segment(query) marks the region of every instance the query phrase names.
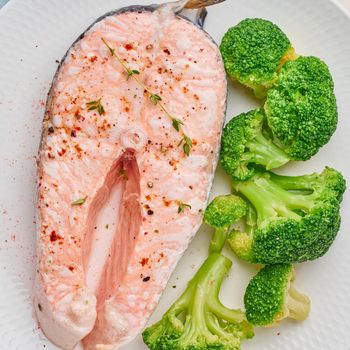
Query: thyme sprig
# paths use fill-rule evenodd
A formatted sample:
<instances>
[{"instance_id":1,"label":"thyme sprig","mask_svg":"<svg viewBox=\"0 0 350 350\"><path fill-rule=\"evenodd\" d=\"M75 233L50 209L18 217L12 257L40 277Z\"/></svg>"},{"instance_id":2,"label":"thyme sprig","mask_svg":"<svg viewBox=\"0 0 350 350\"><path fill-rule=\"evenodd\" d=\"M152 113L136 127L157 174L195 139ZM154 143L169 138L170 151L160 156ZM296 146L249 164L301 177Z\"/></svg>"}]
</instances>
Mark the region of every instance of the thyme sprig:
<instances>
[{"instance_id":1,"label":"thyme sprig","mask_svg":"<svg viewBox=\"0 0 350 350\"><path fill-rule=\"evenodd\" d=\"M190 209L192 208L190 204L189 206L189 204L178 201L177 203L178 205L178 214L179 214L185 211L186 208Z\"/></svg>"},{"instance_id":2,"label":"thyme sprig","mask_svg":"<svg viewBox=\"0 0 350 350\"><path fill-rule=\"evenodd\" d=\"M174 129L178 132L180 131L180 126L185 124L180 120L176 118L173 118L172 121L172 125Z\"/></svg>"},{"instance_id":3,"label":"thyme sprig","mask_svg":"<svg viewBox=\"0 0 350 350\"><path fill-rule=\"evenodd\" d=\"M130 70L130 68L127 72L127 79L128 79L134 75L136 74L138 75L141 73L137 70L133 69Z\"/></svg>"},{"instance_id":4,"label":"thyme sprig","mask_svg":"<svg viewBox=\"0 0 350 350\"><path fill-rule=\"evenodd\" d=\"M105 114L105 110L104 107L101 102L101 97L100 99L93 101L87 102L86 104L89 111L95 110L101 115Z\"/></svg>"},{"instance_id":5,"label":"thyme sprig","mask_svg":"<svg viewBox=\"0 0 350 350\"><path fill-rule=\"evenodd\" d=\"M119 57L116 53L115 49L108 44L104 38L100 38L104 44L108 49L112 57L115 57L122 66L127 74L127 79L133 78L135 81L143 90L148 96L150 101L154 105L158 105L171 121L172 123L172 127L178 132L182 134L182 138L178 144L178 146L182 146L184 153L188 156L193 145L191 139L184 133L182 126L185 124L179 119L174 117L168 110L162 101L161 96L151 91L152 90L142 82L138 76L141 73L135 69L131 69L124 60Z\"/></svg>"},{"instance_id":6,"label":"thyme sprig","mask_svg":"<svg viewBox=\"0 0 350 350\"><path fill-rule=\"evenodd\" d=\"M188 136L184 134L178 145L179 146L183 145L183 150L186 155L189 156L190 152L190 151L192 147L193 146L192 141Z\"/></svg>"},{"instance_id":7,"label":"thyme sprig","mask_svg":"<svg viewBox=\"0 0 350 350\"><path fill-rule=\"evenodd\" d=\"M161 101L162 101L161 97L157 94L152 93L150 96L150 101L155 105L156 105Z\"/></svg>"}]
</instances>

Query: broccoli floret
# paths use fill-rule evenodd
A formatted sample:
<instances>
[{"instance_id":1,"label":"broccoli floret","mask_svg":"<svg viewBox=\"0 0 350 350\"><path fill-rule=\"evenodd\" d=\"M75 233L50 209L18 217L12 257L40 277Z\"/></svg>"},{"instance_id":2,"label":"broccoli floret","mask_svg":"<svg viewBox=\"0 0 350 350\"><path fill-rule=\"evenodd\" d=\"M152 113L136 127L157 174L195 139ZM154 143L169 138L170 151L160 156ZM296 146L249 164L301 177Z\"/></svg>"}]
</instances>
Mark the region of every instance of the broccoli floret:
<instances>
[{"instance_id":1,"label":"broccoli floret","mask_svg":"<svg viewBox=\"0 0 350 350\"><path fill-rule=\"evenodd\" d=\"M294 59L296 56L289 40L279 27L267 20L261 19L245 19L235 26L229 29L224 36L220 45L220 49L224 62L227 74L232 78L252 89L257 97L261 98L266 96L266 92L273 84L277 78L277 72L284 63L289 60Z\"/></svg>"},{"instance_id":2,"label":"broccoli floret","mask_svg":"<svg viewBox=\"0 0 350 350\"><path fill-rule=\"evenodd\" d=\"M254 325L261 326L271 326L279 323L282 319L291 318L299 321L303 321L308 317L310 310L310 301L308 297L300 293L294 288L293 284L295 277L295 272L294 267L290 264L267 265L259 271L256 276L252 279L247 287L244 298L246 313L248 321Z\"/></svg>"},{"instance_id":3,"label":"broccoli floret","mask_svg":"<svg viewBox=\"0 0 350 350\"><path fill-rule=\"evenodd\" d=\"M228 272L232 264L230 260L223 256L217 253L212 253L203 264L194 277L189 283L186 290L164 315L160 321L146 329L143 333L143 338L146 345L152 350L236 350L240 349L241 340L253 337L252 326L245 320L245 315L242 311L229 309L222 305L218 297L222 281Z\"/></svg>"},{"instance_id":4,"label":"broccoli floret","mask_svg":"<svg viewBox=\"0 0 350 350\"><path fill-rule=\"evenodd\" d=\"M336 100L333 90L333 82L332 77L326 64L316 57L299 57L298 59L286 63L281 70L278 76L278 80L273 88L268 91L267 98L264 108L267 117L267 121L272 133L283 149L289 156L295 160L307 160L317 153L320 148L327 143L336 129L338 117L337 111Z\"/></svg>"},{"instance_id":5,"label":"broccoli floret","mask_svg":"<svg viewBox=\"0 0 350 350\"><path fill-rule=\"evenodd\" d=\"M263 173L257 173L250 179L246 181L233 181L233 188L249 202L249 209L245 222L247 228L243 231L232 231L229 235L228 241L235 253L241 258L254 263L270 264L300 262L317 259L326 253L336 236L340 225L340 202L345 189L345 181L342 175L334 169L327 168L320 174L314 174L294 177L277 175L269 172Z\"/></svg>"},{"instance_id":6,"label":"broccoli floret","mask_svg":"<svg viewBox=\"0 0 350 350\"><path fill-rule=\"evenodd\" d=\"M284 151L273 142L268 129L266 125L264 113L261 109L256 109L240 115L230 120L223 130L220 159L222 166L227 173L237 179L244 180L252 176L254 172L255 165L260 165L269 170L280 167L290 161L291 159Z\"/></svg>"},{"instance_id":7,"label":"broccoli floret","mask_svg":"<svg viewBox=\"0 0 350 350\"><path fill-rule=\"evenodd\" d=\"M215 228L215 232L210 244L209 252L211 253L216 252L220 253L225 243L232 224L241 218L246 215L247 209L247 205L245 201L241 198L237 196L233 195L222 195L214 198L212 202L208 205L204 214L204 221L209 225Z\"/></svg>"}]
</instances>

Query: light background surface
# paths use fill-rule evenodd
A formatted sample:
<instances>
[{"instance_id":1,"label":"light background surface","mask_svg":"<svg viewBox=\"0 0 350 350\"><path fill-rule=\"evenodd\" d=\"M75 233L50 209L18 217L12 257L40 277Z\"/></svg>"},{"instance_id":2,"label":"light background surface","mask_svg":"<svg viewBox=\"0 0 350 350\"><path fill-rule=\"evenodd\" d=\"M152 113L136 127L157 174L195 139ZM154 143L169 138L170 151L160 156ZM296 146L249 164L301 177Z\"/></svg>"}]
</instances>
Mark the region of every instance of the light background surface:
<instances>
[{"instance_id":1,"label":"light background surface","mask_svg":"<svg viewBox=\"0 0 350 350\"><path fill-rule=\"evenodd\" d=\"M11 0L0 12L0 287L0 350L24 350L57 349L42 336L32 316L31 293L34 272L35 238L35 161L41 129L44 103L57 63L77 36L100 15L112 9L130 5L131 0ZM246 17L265 17L277 23L285 31L300 53L317 55L328 63L334 77L340 117L338 129L329 144L308 162L291 164L284 169L290 173L299 174L321 170L325 164L343 171L350 185L350 165L348 158L350 143L350 126L347 121L350 111L350 19L330 0L264 0L228 0L223 4L210 8L205 28L217 42L229 26ZM348 298L350 287L350 236L347 229L350 225L350 205L347 194L343 204L343 225L338 237L329 253L320 260L299 265L297 286L311 296L312 302L312 312L309 319L301 325L286 321L277 328L256 331L256 336L252 341L244 343L242 350L350 350L350 305ZM186 282L205 258L210 234L208 228L202 227L175 272L151 322L157 320L183 289ZM228 279L224 284L221 296L225 304L232 307L242 307L242 298L246 284L255 272L254 268L233 258L234 265ZM230 83L228 118L257 105L255 101L247 91ZM213 188L213 195L229 192L229 182L219 168ZM128 344L123 350L146 350L139 337L132 344ZM132 3L153 3L149 0L136 0Z\"/></svg>"},{"instance_id":2,"label":"light background surface","mask_svg":"<svg viewBox=\"0 0 350 350\"><path fill-rule=\"evenodd\" d=\"M345 8L350 12L350 0L336 0L336 2L343 6ZM0 7L1 7L9 1L10 0L0 0ZM130 3L133 3L133 1L130 1Z\"/></svg>"}]
</instances>

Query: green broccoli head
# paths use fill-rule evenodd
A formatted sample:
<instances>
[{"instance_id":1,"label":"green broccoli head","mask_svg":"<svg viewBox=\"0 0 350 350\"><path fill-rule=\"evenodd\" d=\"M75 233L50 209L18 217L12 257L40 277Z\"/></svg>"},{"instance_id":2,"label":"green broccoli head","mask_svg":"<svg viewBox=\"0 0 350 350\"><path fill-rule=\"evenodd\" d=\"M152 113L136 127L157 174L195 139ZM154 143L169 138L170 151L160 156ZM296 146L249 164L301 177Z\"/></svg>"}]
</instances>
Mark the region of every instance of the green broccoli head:
<instances>
[{"instance_id":1,"label":"green broccoli head","mask_svg":"<svg viewBox=\"0 0 350 350\"><path fill-rule=\"evenodd\" d=\"M245 19L235 26L229 29L224 36L220 45L220 49L228 75L243 84L252 89L258 98L265 97L267 89L269 89L277 79L277 72L284 62L295 58L294 51L288 38L277 26L268 20L260 19Z\"/></svg>"},{"instance_id":2,"label":"green broccoli head","mask_svg":"<svg viewBox=\"0 0 350 350\"><path fill-rule=\"evenodd\" d=\"M243 199L237 196L233 195L223 195L217 197L208 205L204 214L204 221L209 225L215 228L215 232L210 244L209 252L221 252L222 249L225 243L230 229L232 225L241 218L246 215L247 209L247 205Z\"/></svg>"},{"instance_id":3,"label":"green broccoli head","mask_svg":"<svg viewBox=\"0 0 350 350\"><path fill-rule=\"evenodd\" d=\"M317 259L326 253L336 237L340 224L340 203L345 187L345 181L341 174L333 169L327 168L320 174L313 174L301 176L282 176L271 173L257 173L250 179L246 181L237 181L233 183L234 189L249 201L249 208L246 220L246 227L244 231L232 231L229 235L228 242L236 254L243 259L255 263L270 264L300 262Z\"/></svg>"},{"instance_id":4,"label":"green broccoli head","mask_svg":"<svg viewBox=\"0 0 350 350\"><path fill-rule=\"evenodd\" d=\"M205 210L204 217L204 221L209 225L215 228L220 228L224 227L229 226L238 220L246 214L247 206L244 200L238 196L230 194L231 195L224 195L218 196L212 200Z\"/></svg>"},{"instance_id":5,"label":"green broccoli head","mask_svg":"<svg viewBox=\"0 0 350 350\"><path fill-rule=\"evenodd\" d=\"M245 292L244 300L247 318L250 323L257 326L271 326L286 318L291 318L300 321L304 320L308 317L310 310L310 299L305 295L301 294L294 288L293 284L295 276L294 267L290 264L276 264L263 267L250 282Z\"/></svg>"},{"instance_id":6,"label":"green broccoli head","mask_svg":"<svg viewBox=\"0 0 350 350\"><path fill-rule=\"evenodd\" d=\"M242 340L253 336L252 326L246 321L243 311L229 309L222 305L218 296L223 279L228 272L232 264L230 260L220 254L212 253L207 259L190 282L186 290L164 315L160 321L146 329L143 333L143 338L146 345L152 350L240 350L240 345Z\"/></svg>"},{"instance_id":7,"label":"green broccoli head","mask_svg":"<svg viewBox=\"0 0 350 350\"><path fill-rule=\"evenodd\" d=\"M267 118L268 124L274 136L278 141L285 152L294 160L307 160L317 153L320 148L327 143L336 129L338 117L337 112L336 99L333 90L333 82L332 77L326 64L316 57L300 57L294 61L287 62L282 68L278 76L278 80L273 88L268 92L266 102L264 107Z\"/></svg>"},{"instance_id":8,"label":"green broccoli head","mask_svg":"<svg viewBox=\"0 0 350 350\"><path fill-rule=\"evenodd\" d=\"M266 124L264 112L260 109L256 109L242 114L230 120L223 130L221 150L220 158L221 164L225 171L230 175L239 180L243 180L247 179L253 175L256 165L262 166L269 170L280 167L292 159L278 146L273 142Z\"/></svg>"}]
</instances>

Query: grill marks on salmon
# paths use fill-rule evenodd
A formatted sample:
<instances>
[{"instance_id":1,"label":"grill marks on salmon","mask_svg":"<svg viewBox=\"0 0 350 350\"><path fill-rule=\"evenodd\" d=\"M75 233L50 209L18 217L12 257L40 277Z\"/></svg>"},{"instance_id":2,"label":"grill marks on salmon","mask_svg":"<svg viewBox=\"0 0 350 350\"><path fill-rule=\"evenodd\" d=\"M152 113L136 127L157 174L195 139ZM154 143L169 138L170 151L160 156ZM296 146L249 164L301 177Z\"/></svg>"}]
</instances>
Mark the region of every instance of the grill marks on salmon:
<instances>
[{"instance_id":1,"label":"grill marks on salmon","mask_svg":"<svg viewBox=\"0 0 350 350\"><path fill-rule=\"evenodd\" d=\"M155 308L173 270L200 225L217 162L221 132L226 104L226 78L219 51L208 35L190 22L169 12L161 14L142 8L109 14L98 21L69 50L55 77L48 101L39 161L39 208L38 269L35 304L39 322L45 334L58 346L70 350L81 341L85 350L116 349L134 338L142 329ZM138 76L146 86L159 95L169 111L183 122L183 129L194 144L188 157L178 145L181 137L160 107L155 105L133 79L128 79L122 66L112 56L100 38L105 39L131 68L141 72ZM106 113L88 109L88 102L100 100ZM180 203L188 204L182 212L178 210ZM79 198L85 199L79 205L71 205Z\"/></svg>"}]
</instances>

